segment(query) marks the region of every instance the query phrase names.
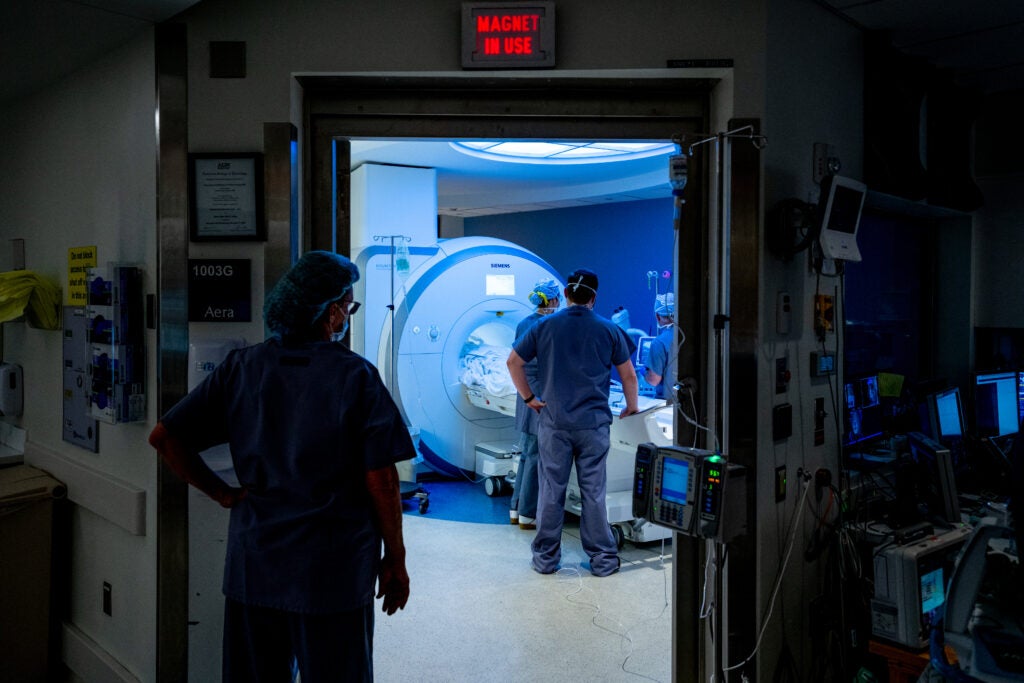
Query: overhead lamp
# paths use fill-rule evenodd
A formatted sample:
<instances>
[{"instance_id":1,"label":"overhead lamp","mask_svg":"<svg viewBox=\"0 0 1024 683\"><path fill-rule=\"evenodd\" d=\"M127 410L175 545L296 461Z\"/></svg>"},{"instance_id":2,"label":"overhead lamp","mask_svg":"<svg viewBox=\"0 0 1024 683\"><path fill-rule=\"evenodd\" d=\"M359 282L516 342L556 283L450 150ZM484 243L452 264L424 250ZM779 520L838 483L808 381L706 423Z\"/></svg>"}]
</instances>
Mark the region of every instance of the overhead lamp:
<instances>
[{"instance_id":1,"label":"overhead lamp","mask_svg":"<svg viewBox=\"0 0 1024 683\"><path fill-rule=\"evenodd\" d=\"M676 150L675 144L662 142L621 142L605 140L597 141L514 141L490 140L486 141L454 141L449 143L453 149L468 155L491 160L518 163L549 164L587 164L633 160L655 156L673 154Z\"/></svg>"}]
</instances>

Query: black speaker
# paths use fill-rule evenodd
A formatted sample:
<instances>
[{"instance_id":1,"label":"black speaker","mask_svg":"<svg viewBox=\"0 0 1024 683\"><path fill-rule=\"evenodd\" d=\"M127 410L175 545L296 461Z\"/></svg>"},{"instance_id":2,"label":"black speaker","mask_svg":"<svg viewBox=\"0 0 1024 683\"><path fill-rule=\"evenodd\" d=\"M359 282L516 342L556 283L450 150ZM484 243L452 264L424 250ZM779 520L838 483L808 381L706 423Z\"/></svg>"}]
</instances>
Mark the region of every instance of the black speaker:
<instances>
[{"instance_id":1,"label":"black speaker","mask_svg":"<svg viewBox=\"0 0 1024 683\"><path fill-rule=\"evenodd\" d=\"M211 41L209 45L210 59L210 78L246 78L246 43L242 41Z\"/></svg>"}]
</instances>

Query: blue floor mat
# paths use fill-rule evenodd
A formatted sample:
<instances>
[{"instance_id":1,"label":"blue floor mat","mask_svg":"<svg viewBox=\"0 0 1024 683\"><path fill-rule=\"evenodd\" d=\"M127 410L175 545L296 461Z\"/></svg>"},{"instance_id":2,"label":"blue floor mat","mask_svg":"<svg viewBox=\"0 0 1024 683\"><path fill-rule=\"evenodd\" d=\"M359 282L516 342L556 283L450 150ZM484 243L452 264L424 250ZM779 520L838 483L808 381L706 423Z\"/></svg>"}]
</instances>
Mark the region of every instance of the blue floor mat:
<instances>
[{"instance_id":1,"label":"blue floor mat","mask_svg":"<svg viewBox=\"0 0 1024 683\"><path fill-rule=\"evenodd\" d=\"M429 502L425 516L453 521L487 524L509 524L510 489L497 496L488 496L482 482L476 483L466 480L433 478L419 481L420 487L429 494ZM403 500L403 509L405 514L419 514L418 500L414 498Z\"/></svg>"}]
</instances>

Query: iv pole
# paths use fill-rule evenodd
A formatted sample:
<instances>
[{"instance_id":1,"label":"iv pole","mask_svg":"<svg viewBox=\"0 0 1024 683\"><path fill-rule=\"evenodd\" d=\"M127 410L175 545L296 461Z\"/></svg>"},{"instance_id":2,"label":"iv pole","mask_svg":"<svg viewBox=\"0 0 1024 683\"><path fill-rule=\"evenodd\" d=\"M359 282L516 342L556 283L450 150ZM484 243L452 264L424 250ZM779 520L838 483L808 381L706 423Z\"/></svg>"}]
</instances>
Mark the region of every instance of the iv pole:
<instances>
[{"instance_id":1,"label":"iv pole","mask_svg":"<svg viewBox=\"0 0 1024 683\"><path fill-rule=\"evenodd\" d=\"M411 243L412 237L403 235L396 234L392 235L373 235L374 242L389 240L389 247L390 295L388 307L390 314L389 359L389 376L388 389L394 396L395 366L395 287L396 239Z\"/></svg>"},{"instance_id":2,"label":"iv pole","mask_svg":"<svg viewBox=\"0 0 1024 683\"><path fill-rule=\"evenodd\" d=\"M766 137L755 133L751 124L733 130L705 136L689 145L685 156L692 156L695 148L709 142L716 142L715 168L718 224L715 233L711 238L711 251L709 261L709 300L713 302L711 325L714 335L713 346L715 352L711 355L713 382L709 382L708 421L718 436L719 453L728 457L729 447L729 327L730 282L731 190L731 139L736 138L750 139L755 148L762 150L766 143ZM713 637L714 642L712 681L725 681L724 642L726 637L724 611L724 567L721 563L723 543L709 539L714 544L712 561L717 565L715 573ZM680 136L672 140L682 149L685 137ZM677 212L681 209L682 199L677 195Z\"/></svg>"}]
</instances>

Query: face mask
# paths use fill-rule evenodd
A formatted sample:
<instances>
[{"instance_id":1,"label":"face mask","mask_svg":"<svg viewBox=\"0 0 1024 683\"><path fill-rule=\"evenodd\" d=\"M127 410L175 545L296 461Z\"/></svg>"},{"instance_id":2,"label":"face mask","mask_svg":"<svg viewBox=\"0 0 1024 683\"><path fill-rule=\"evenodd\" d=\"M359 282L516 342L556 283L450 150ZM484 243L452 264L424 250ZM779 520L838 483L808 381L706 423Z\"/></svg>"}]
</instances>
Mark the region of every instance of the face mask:
<instances>
[{"instance_id":1,"label":"face mask","mask_svg":"<svg viewBox=\"0 0 1024 683\"><path fill-rule=\"evenodd\" d=\"M332 333L329 339L333 342L342 342L346 333L348 329L349 325L348 319L346 318L343 324L341 331Z\"/></svg>"}]
</instances>

